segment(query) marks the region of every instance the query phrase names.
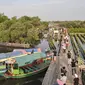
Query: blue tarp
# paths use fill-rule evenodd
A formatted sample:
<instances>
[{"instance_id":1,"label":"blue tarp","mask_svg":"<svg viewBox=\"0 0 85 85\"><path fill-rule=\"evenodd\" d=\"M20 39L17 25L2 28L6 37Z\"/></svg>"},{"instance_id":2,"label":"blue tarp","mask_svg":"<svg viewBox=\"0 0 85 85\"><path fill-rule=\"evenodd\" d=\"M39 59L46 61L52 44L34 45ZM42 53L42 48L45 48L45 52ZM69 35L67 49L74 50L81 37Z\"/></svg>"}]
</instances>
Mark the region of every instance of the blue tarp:
<instances>
[{"instance_id":1,"label":"blue tarp","mask_svg":"<svg viewBox=\"0 0 85 85\"><path fill-rule=\"evenodd\" d=\"M34 52L38 52L38 49L34 48L32 49L25 49L26 52L32 52L33 49Z\"/></svg>"},{"instance_id":2,"label":"blue tarp","mask_svg":"<svg viewBox=\"0 0 85 85\"><path fill-rule=\"evenodd\" d=\"M13 52L5 53L1 53L0 55L0 59L2 59L12 57L24 54L20 51L15 51Z\"/></svg>"},{"instance_id":3,"label":"blue tarp","mask_svg":"<svg viewBox=\"0 0 85 85\"><path fill-rule=\"evenodd\" d=\"M34 52L38 52L38 48L31 48L29 49L15 49L12 51L18 51L23 50L27 52L32 52L33 49Z\"/></svg>"}]
</instances>

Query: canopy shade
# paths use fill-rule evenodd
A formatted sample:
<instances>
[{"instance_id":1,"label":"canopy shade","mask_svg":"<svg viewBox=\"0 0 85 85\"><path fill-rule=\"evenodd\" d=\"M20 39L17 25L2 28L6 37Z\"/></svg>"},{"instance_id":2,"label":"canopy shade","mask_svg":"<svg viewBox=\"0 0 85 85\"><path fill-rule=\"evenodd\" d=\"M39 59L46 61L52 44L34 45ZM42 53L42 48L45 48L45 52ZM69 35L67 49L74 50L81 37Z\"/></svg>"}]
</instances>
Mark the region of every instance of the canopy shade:
<instances>
[{"instance_id":1,"label":"canopy shade","mask_svg":"<svg viewBox=\"0 0 85 85\"><path fill-rule=\"evenodd\" d=\"M15 58L16 62L16 64L17 62L19 66L24 66L24 65L32 63L33 61L41 58L45 58L46 56L46 54L41 52L37 53L34 53L30 55L26 55L21 57L17 57Z\"/></svg>"}]
</instances>

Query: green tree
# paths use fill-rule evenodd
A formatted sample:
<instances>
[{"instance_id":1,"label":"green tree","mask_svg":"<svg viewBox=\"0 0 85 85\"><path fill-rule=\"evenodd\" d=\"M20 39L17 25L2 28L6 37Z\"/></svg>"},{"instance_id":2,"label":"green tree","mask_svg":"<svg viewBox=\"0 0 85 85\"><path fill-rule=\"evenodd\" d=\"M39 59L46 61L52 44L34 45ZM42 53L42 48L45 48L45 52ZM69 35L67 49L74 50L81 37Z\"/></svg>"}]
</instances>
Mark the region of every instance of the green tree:
<instances>
[{"instance_id":1,"label":"green tree","mask_svg":"<svg viewBox=\"0 0 85 85\"><path fill-rule=\"evenodd\" d=\"M8 20L8 17L3 14L5 13L0 13L0 23L6 21L4 20Z\"/></svg>"}]
</instances>

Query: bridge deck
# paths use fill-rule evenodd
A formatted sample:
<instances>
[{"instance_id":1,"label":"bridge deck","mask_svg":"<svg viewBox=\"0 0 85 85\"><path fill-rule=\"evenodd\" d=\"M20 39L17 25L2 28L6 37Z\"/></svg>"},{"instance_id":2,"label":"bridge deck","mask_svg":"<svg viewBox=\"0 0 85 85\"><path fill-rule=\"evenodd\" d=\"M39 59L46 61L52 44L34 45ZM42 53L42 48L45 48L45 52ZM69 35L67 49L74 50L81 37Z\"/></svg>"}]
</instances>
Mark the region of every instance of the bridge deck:
<instances>
[{"instance_id":1,"label":"bridge deck","mask_svg":"<svg viewBox=\"0 0 85 85\"><path fill-rule=\"evenodd\" d=\"M72 49L71 46L66 50L66 53L62 53L62 48L60 52L60 55L56 57L56 61L53 62L52 61L46 73L45 77L44 78L43 82L42 82L42 85L53 85L54 83L56 83L56 80L57 78L60 78L61 73L60 70L62 66L65 66L67 71L67 85L73 85L73 76L72 76L72 70L71 70L71 66L68 66L68 64L67 64L67 53L69 49L71 52L72 53L72 57L74 57L73 51ZM70 44L71 45L71 44Z\"/></svg>"}]
</instances>

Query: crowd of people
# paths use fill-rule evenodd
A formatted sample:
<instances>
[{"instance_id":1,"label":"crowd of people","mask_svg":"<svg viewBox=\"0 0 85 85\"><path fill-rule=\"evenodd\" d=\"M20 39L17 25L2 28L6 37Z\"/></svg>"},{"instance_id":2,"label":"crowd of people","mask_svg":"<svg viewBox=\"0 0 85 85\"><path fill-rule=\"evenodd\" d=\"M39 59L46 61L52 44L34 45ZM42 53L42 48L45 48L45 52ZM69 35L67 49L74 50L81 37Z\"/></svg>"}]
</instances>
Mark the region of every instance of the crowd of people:
<instances>
[{"instance_id":1,"label":"crowd of people","mask_svg":"<svg viewBox=\"0 0 85 85\"><path fill-rule=\"evenodd\" d=\"M74 77L73 82L74 80L74 84L72 85L79 85L79 79L77 73L76 68L78 64L77 58L73 59L75 58L72 58L71 52L68 50L67 54L68 66L70 66L72 70L72 74ZM67 74L67 71L64 65L61 69L61 79L60 80L65 83L63 84L66 85L67 77L66 72ZM67 34L64 38L63 44L62 45L63 53L66 53L66 48L67 50L69 46L69 42Z\"/></svg>"},{"instance_id":2,"label":"crowd of people","mask_svg":"<svg viewBox=\"0 0 85 85\"><path fill-rule=\"evenodd\" d=\"M67 61L68 65L67 66L71 68L73 77L73 85L79 85L79 78L77 74L76 68L78 64L77 57L76 55L76 58L73 58L71 53L70 50L68 50L68 47L70 46L69 41L68 35L65 33L63 37L62 45L62 49L63 53L66 53L66 49L67 50L69 51L67 53L67 59L68 63ZM67 73L68 73L65 66L61 67L61 74L60 81L64 82L63 83L63 85L66 85L67 77ZM65 32L67 32L66 30ZM57 85L56 83L55 85Z\"/></svg>"}]
</instances>

